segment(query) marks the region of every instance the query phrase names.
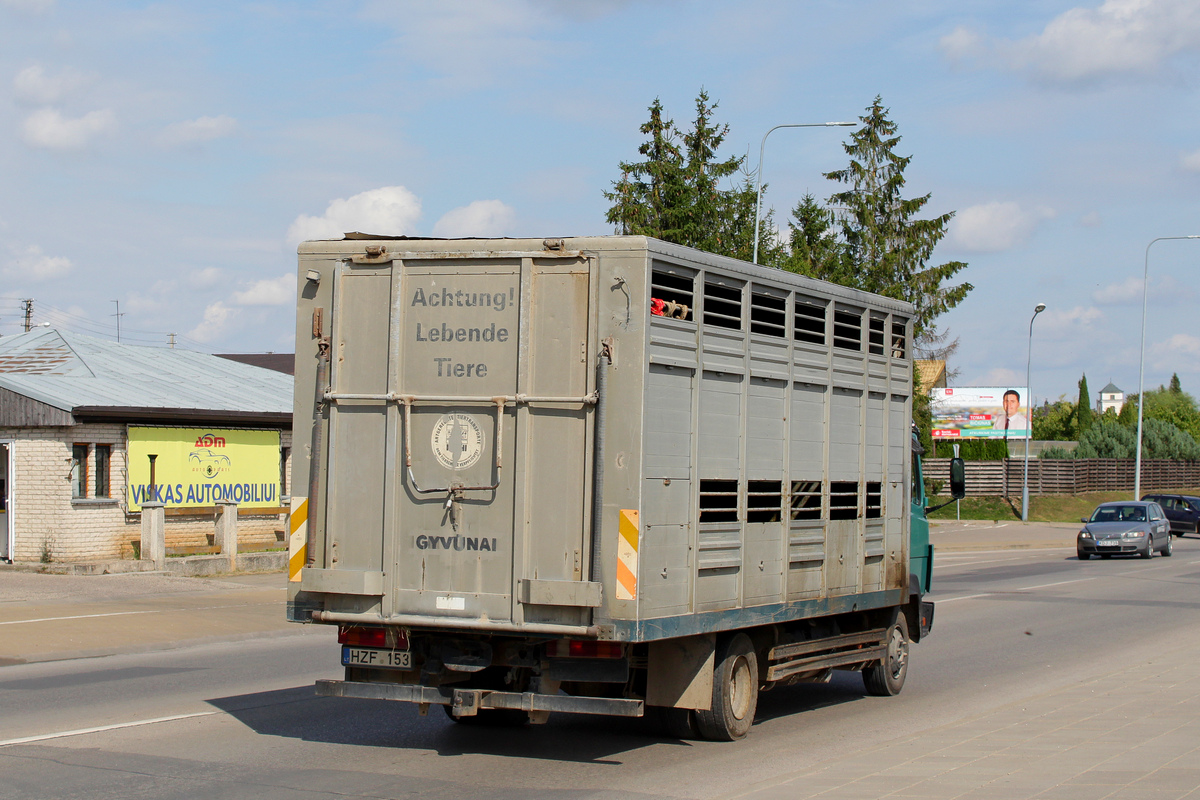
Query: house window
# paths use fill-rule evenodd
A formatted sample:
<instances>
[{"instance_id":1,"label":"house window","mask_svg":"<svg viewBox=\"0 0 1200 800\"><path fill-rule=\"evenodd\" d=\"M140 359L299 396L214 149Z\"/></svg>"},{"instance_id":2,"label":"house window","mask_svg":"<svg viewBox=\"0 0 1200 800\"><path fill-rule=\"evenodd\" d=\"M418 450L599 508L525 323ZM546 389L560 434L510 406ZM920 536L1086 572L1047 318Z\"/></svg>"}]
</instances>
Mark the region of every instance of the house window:
<instances>
[{"instance_id":1,"label":"house window","mask_svg":"<svg viewBox=\"0 0 1200 800\"><path fill-rule=\"evenodd\" d=\"M95 447L95 498L110 498L110 477L111 445L98 443Z\"/></svg>"},{"instance_id":2,"label":"house window","mask_svg":"<svg viewBox=\"0 0 1200 800\"><path fill-rule=\"evenodd\" d=\"M73 498L87 498L88 478L88 456L89 446L85 444L73 444L72 449L71 480Z\"/></svg>"}]
</instances>

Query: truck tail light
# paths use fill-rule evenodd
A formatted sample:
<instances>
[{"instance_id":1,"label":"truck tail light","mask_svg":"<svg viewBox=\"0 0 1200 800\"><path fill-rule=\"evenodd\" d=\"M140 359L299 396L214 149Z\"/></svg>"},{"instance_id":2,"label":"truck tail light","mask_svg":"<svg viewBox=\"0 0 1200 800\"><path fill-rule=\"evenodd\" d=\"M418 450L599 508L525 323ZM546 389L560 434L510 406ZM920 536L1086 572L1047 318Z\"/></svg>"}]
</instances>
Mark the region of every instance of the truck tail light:
<instances>
[{"instance_id":1,"label":"truck tail light","mask_svg":"<svg viewBox=\"0 0 1200 800\"><path fill-rule=\"evenodd\" d=\"M382 648L387 646L387 633L385 628L379 627L369 627L349 625L341 625L338 630L338 642L345 645L365 647L375 647Z\"/></svg>"},{"instance_id":2,"label":"truck tail light","mask_svg":"<svg viewBox=\"0 0 1200 800\"><path fill-rule=\"evenodd\" d=\"M624 657L624 646L618 642L603 642L583 640L559 640L550 646L548 655L559 657L584 658L600 658L615 659Z\"/></svg>"}]
</instances>

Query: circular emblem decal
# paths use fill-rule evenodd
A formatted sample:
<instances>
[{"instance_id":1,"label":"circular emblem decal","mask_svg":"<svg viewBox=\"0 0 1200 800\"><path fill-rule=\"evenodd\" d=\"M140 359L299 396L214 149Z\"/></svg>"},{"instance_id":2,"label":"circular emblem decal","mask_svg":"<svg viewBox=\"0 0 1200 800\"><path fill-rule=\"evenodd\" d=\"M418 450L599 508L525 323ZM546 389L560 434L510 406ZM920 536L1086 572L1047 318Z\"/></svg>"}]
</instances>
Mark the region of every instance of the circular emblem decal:
<instances>
[{"instance_id":1,"label":"circular emblem decal","mask_svg":"<svg viewBox=\"0 0 1200 800\"><path fill-rule=\"evenodd\" d=\"M477 463L483 453L483 432L476 420L468 415L459 413L443 414L434 425L431 441L433 453L441 464L446 468L457 471L465 470Z\"/></svg>"}]
</instances>

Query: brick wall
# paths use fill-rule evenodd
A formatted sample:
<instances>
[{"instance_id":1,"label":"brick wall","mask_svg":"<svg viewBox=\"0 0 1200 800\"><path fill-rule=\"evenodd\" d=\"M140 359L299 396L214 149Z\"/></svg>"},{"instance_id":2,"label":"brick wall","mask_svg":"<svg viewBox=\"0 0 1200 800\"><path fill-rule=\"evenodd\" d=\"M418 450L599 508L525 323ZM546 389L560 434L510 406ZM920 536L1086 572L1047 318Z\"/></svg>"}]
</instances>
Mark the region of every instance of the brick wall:
<instances>
[{"instance_id":1,"label":"brick wall","mask_svg":"<svg viewBox=\"0 0 1200 800\"><path fill-rule=\"evenodd\" d=\"M86 424L69 427L0 428L0 439L11 440L14 473L9 476L13 501L7 518L16 531L12 556L15 561L35 562L47 559L57 562L83 562L133 558L132 540L140 539L140 515L125 513L126 453L124 424ZM166 518L167 548L195 547L207 545L207 535L215 532L212 517ZM283 516L242 516L239 520L239 543L251 545L269 546L277 542L277 532L287 528ZM89 444L87 499L73 499L71 477L72 445ZM96 499L95 444L111 445L109 499ZM291 431L282 431L281 444L289 454L285 469L290 477L291 463Z\"/></svg>"}]
</instances>

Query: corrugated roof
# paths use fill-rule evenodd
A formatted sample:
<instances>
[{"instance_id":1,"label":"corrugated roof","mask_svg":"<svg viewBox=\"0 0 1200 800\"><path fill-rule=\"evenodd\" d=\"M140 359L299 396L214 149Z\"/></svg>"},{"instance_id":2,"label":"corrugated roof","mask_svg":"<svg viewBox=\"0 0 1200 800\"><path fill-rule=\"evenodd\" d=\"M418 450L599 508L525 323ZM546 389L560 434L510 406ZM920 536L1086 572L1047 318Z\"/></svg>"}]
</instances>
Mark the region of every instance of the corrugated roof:
<instances>
[{"instance_id":1,"label":"corrugated roof","mask_svg":"<svg viewBox=\"0 0 1200 800\"><path fill-rule=\"evenodd\" d=\"M41 329L0 338L0 386L68 412L80 407L188 409L250 413L292 413L293 380L288 375L203 353L177 349L129 345L53 329Z\"/></svg>"}]
</instances>

